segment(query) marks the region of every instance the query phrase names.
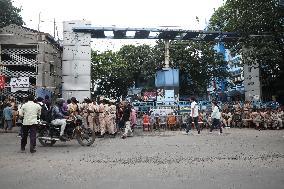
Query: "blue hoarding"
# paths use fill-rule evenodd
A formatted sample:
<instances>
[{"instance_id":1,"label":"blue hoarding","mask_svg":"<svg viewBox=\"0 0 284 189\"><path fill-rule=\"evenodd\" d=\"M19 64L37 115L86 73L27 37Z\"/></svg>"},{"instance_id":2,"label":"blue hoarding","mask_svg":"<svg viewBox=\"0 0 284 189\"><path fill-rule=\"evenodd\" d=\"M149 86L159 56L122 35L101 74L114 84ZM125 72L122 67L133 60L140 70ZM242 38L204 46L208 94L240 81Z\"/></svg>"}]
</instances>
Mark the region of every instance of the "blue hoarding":
<instances>
[{"instance_id":1,"label":"blue hoarding","mask_svg":"<svg viewBox=\"0 0 284 189\"><path fill-rule=\"evenodd\" d=\"M175 69L169 68L165 69L164 67L164 69L156 72L155 83L156 87L179 87L179 69Z\"/></svg>"}]
</instances>

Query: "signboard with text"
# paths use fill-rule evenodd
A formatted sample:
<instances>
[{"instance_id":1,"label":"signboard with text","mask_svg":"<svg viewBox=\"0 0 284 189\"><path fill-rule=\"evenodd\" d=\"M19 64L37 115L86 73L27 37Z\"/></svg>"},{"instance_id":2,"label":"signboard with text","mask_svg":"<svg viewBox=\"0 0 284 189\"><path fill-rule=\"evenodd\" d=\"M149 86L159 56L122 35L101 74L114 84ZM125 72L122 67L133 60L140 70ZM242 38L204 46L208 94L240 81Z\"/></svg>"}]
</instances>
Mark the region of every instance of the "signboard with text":
<instances>
[{"instance_id":1,"label":"signboard with text","mask_svg":"<svg viewBox=\"0 0 284 189\"><path fill-rule=\"evenodd\" d=\"M19 77L17 78L11 78L10 82L11 92L24 91L28 91L30 86L29 81L29 77Z\"/></svg>"}]
</instances>

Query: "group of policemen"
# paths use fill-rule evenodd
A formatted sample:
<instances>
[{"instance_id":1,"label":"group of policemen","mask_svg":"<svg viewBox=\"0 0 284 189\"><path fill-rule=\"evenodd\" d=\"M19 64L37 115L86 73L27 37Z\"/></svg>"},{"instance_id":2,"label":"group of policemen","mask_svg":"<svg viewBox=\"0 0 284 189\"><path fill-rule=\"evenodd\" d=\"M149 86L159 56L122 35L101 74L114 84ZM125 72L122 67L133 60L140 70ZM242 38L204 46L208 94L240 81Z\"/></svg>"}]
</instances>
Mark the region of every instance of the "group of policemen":
<instances>
[{"instance_id":1,"label":"group of policemen","mask_svg":"<svg viewBox=\"0 0 284 189\"><path fill-rule=\"evenodd\" d=\"M79 109L78 113L80 113L83 118L83 123L87 127L91 128L99 137L104 137L107 132L111 137L114 137L118 130L116 126L117 124L116 116L117 108L115 104L115 100L111 100L107 98L100 98L98 104L96 100L92 101L92 100L88 98L85 98L83 102L80 104L78 102L75 98L71 98L71 103L68 104L68 108L69 112L76 112L76 109Z\"/></svg>"}]
</instances>

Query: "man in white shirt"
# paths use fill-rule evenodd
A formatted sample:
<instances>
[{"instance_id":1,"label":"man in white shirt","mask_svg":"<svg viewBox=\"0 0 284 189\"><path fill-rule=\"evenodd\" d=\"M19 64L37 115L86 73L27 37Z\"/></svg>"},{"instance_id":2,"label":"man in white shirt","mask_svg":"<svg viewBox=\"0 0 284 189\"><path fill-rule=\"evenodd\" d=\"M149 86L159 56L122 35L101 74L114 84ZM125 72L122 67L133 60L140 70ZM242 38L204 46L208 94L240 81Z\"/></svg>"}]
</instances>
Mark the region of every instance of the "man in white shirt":
<instances>
[{"instance_id":1,"label":"man in white shirt","mask_svg":"<svg viewBox=\"0 0 284 189\"><path fill-rule=\"evenodd\" d=\"M220 114L219 108L216 101L213 101L212 104L212 111L211 115L212 123L210 130L210 132L211 134L213 130L217 127L219 130L220 128L220 134L222 133L222 129L220 121L221 117L221 112Z\"/></svg>"},{"instance_id":2,"label":"man in white shirt","mask_svg":"<svg viewBox=\"0 0 284 189\"><path fill-rule=\"evenodd\" d=\"M24 117L23 118L23 135L21 141L21 151L23 152L25 151L25 147L27 143L28 132L29 133L30 131L30 152L33 153L37 151L35 150L36 144L36 127L38 123L38 117L40 116L41 112L41 108L39 104L33 102L34 98L33 96L30 96L26 99L29 101L22 105L20 113L20 116Z\"/></svg>"},{"instance_id":3,"label":"man in white shirt","mask_svg":"<svg viewBox=\"0 0 284 189\"><path fill-rule=\"evenodd\" d=\"M190 99L191 105L191 110L190 115L188 121L189 119L189 122L187 126L186 132L183 134L189 134L190 130L191 130L192 122L194 123L194 126L197 130L199 135L200 133L200 128L198 122L198 114L199 116L198 109L198 105L196 101L195 97L191 97Z\"/></svg>"}]
</instances>

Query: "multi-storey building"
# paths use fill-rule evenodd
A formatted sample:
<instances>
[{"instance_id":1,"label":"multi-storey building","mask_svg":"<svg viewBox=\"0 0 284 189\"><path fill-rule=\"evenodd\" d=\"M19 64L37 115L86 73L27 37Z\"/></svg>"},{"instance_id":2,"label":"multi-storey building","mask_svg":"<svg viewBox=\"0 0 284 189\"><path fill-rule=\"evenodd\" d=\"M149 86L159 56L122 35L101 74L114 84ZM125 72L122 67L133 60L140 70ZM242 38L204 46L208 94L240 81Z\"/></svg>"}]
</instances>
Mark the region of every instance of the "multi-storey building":
<instances>
[{"instance_id":1,"label":"multi-storey building","mask_svg":"<svg viewBox=\"0 0 284 189\"><path fill-rule=\"evenodd\" d=\"M244 98L244 91L245 93L244 86L244 75L241 57L240 55L236 55L232 57L229 51L227 51L228 53L229 58L228 59L228 70L230 73L230 78L228 81L230 84L228 88L227 89L227 95L229 98L229 100L243 100Z\"/></svg>"},{"instance_id":2,"label":"multi-storey building","mask_svg":"<svg viewBox=\"0 0 284 189\"><path fill-rule=\"evenodd\" d=\"M224 44L220 43L219 43L215 45L214 49L215 49L217 53L219 53L223 54L224 58L224 60L228 63L226 68L229 73L230 73L230 77L226 79L212 78L212 82L210 86L207 89L209 96L210 101L212 98L217 99L223 101L239 100L243 100L244 98L244 76L242 64L241 60L241 56L239 55L232 56L229 50L224 48Z\"/></svg>"},{"instance_id":3,"label":"multi-storey building","mask_svg":"<svg viewBox=\"0 0 284 189\"><path fill-rule=\"evenodd\" d=\"M58 43L54 39L51 35L20 26L15 25L11 25L0 29L0 51L1 55L0 62L0 68L1 82L5 83L4 88L0 89L0 94L2 97L8 96L23 97L32 94L36 96L42 96L56 94L60 93L62 72L62 49Z\"/></svg>"}]
</instances>

